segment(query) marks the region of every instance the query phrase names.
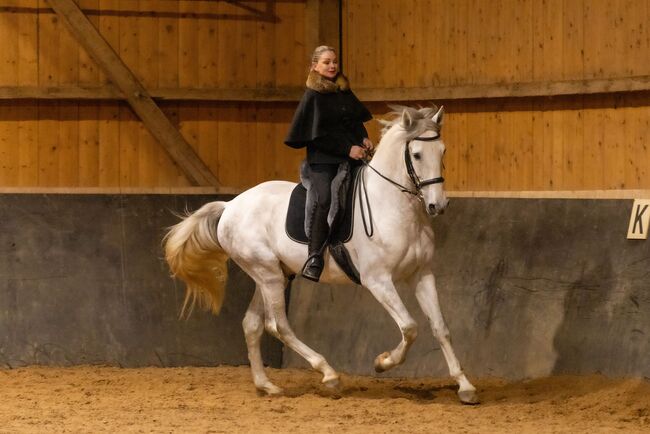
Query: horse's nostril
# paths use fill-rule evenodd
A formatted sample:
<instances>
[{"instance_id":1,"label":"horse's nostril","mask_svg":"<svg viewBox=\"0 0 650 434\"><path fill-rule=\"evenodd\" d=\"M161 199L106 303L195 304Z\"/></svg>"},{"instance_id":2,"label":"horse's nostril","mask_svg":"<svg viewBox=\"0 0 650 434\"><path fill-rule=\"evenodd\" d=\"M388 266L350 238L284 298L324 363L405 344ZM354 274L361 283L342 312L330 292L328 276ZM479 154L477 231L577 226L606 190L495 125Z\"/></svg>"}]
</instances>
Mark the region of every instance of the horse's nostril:
<instances>
[{"instance_id":1,"label":"horse's nostril","mask_svg":"<svg viewBox=\"0 0 650 434\"><path fill-rule=\"evenodd\" d=\"M429 211L433 213L434 212L436 211L436 207L435 204L429 204L428 207Z\"/></svg>"}]
</instances>

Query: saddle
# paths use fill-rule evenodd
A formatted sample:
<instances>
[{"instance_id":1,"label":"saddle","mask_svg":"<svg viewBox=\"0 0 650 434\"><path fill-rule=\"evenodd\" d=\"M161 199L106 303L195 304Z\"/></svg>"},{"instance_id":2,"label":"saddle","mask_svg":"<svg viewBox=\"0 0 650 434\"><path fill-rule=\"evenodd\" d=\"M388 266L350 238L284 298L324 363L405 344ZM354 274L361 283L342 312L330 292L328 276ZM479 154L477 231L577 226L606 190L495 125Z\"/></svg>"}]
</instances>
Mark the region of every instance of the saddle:
<instances>
[{"instance_id":1,"label":"saddle","mask_svg":"<svg viewBox=\"0 0 650 434\"><path fill-rule=\"evenodd\" d=\"M328 248L332 257L339 266L353 282L360 284L359 273L354 265L344 244L350 240L353 232L354 203L356 179L362 166L353 167L348 161L339 165L338 172L331 184L332 198L327 220L330 227L328 239ZM311 183L309 179L309 166L304 160L301 166L301 182L294 189L291 194L286 219L285 230L289 238L298 243L308 244L308 235L312 217L316 202L314 193L310 191Z\"/></svg>"}]
</instances>

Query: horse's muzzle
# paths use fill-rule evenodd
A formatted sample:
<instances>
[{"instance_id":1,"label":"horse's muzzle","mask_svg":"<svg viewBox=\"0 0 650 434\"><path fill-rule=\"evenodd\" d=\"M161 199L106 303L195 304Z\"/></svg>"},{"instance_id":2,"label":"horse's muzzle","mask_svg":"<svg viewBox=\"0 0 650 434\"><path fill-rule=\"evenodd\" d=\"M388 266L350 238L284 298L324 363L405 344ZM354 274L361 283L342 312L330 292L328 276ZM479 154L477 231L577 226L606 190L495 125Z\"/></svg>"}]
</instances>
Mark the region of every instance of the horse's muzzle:
<instances>
[{"instance_id":1,"label":"horse's muzzle","mask_svg":"<svg viewBox=\"0 0 650 434\"><path fill-rule=\"evenodd\" d=\"M426 210L429 215L430 216L435 217L435 216L444 214L445 210L449 203L449 200L445 200L444 206L437 205L433 203L428 204Z\"/></svg>"},{"instance_id":2,"label":"horse's muzzle","mask_svg":"<svg viewBox=\"0 0 650 434\"><path fill-rule=\"evenodd\" d=\"M434 204L429 204L427 208L427 212L431 217L436 216L440 214L444 214L444 208L440 207L436 207L436 205Z\"/></svg>"}]
</instances>

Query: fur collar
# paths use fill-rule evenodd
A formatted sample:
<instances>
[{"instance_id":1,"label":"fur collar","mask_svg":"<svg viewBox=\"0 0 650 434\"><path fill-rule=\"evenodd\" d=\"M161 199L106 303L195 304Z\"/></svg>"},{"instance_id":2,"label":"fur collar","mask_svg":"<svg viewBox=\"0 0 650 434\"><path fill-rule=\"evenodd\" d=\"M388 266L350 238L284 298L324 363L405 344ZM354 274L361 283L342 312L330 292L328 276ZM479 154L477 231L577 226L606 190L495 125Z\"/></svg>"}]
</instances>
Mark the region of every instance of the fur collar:
<instances>
[{"instance_id":1,"label":"fur collar","mask_svg":"<svg viewBox=\"0 0 650 434\"><path fill-rule=\"evenodd\" d=\"M350 89L349 82L345 76L341 73L339 73L334 82L323 77L317 72L312 70L309 73L306 84L307 87L320 93L332 93L338 91L346 91Z\"/></svg>"}]
</instances>

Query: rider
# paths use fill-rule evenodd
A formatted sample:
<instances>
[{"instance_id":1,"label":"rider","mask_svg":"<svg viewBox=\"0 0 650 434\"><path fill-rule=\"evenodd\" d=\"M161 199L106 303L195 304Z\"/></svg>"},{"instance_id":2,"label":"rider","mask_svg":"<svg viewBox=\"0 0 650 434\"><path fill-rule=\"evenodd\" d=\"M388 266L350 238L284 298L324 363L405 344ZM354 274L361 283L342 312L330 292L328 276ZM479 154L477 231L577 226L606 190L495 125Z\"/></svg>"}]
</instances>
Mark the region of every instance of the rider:
<instances>
[{"instance_id":1,"label":"rider","mask_svg":"<svg viewBox=\"0 0 650 434\"><path fill-rule=\"evenodd\" d=\"M307 88L295 113L291 126L284 143L294 148L307 148L307 162L309 166L311 184L316 194L317 205L312 218L309 234L308 257L301 274L306 278L315 281L319 280L324 264L323 253L330 230L327 220L331 198L330 185L341 163L361 159L365 156L366 150L374 148L363 123L372 119L370 112L356 97L350 89L348 79L338 70L338 61L334 48L327 46L320 46L315 49L306 84Z\"/></svg>"}]
</instances>

